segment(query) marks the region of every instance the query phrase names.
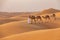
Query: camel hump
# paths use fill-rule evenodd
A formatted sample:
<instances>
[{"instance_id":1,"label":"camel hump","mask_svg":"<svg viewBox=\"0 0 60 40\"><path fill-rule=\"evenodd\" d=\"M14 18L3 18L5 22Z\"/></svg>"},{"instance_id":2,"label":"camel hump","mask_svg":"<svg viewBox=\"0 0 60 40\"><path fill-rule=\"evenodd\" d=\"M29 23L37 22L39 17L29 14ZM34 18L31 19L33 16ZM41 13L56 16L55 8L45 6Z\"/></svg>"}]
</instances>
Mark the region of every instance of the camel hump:
<instances>
[{"instance_id":1,"label":"camel hump","mask_svg":"<svg viewBox=\"0 0 60 40\"><path fill-rule=\"evenodd\" d=\"M49 17L49 15L46 15L46 17Z\"/></svg>"},{"instance_id":2,"label":"camel hump","mask_svg":"<svg viewBox=\"0 0 60 40\"><path fill-rule=\"evenodd\" d=\"M41 18L41 16L36 16L39 18Z\"/></svg>"},{"instance_id":3,"label":"camel hump","mask_svg":"<svg viewBox=\"0 0 60 40\"><path fill-rule=\"evenodd\" d=\"M56 16L54 13L53 16Z\"/></svg>"}]
</instances>

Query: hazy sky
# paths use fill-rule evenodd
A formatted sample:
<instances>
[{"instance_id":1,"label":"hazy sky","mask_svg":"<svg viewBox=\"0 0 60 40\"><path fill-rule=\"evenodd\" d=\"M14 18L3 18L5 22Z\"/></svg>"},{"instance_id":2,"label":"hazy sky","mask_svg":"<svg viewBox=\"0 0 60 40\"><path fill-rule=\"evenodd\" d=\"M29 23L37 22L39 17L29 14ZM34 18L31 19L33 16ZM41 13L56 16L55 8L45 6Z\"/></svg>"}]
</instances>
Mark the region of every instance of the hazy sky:
<instances>
[{"instance_id":1,"label":"hazy sky","mask_svg":"<svg viewBox=\"0 0 60 40\"><path fill-rule=\"evenodd\" d=\"M49 8L53 8L60 9L59 6L60 8L60 3L59 5L60 1L60 0L0 0L0 11L2 11L6 12L4 11L9 12L21 12L34 11L38 11Z\"/></svg>"}]
</instances>

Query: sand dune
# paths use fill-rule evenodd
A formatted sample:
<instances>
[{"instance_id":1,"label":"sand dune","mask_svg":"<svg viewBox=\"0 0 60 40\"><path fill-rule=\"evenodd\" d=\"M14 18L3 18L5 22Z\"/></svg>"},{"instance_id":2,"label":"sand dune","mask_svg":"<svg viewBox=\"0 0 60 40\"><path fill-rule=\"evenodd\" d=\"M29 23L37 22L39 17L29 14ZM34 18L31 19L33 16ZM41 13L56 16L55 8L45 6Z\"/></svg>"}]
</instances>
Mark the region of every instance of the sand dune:
<instances>
[{"instance_id":1,"label":"sand dune","mask_svg":"<svg viewBox=\"0 0 60 40\"><path fill-rule=\"evenodd\" d=\"M59 34L60 34L60 12L56 13L57 20L53 23L53 22L49 22L49 23L41 23L41 24L29 24L27 23L27 16L29 15L27 14L27 16L24 15L23 13L21 16L19 15L19 16L10 17L7 21L9 21L10 20L10 22L0 25L0 38L2 38L3 40L60 40L59 38L60 38L60 35ZM19 20L19 21L14 21L14 20ZM0 19L5 20L4 18L3 19L1 18ZM32 15L36 15L36 14L32 14ZM47 15L47 14L43 14L43 15ZM51 14L48 14L48 15L51 15ZM10 19L12 19L11 21ZM42 29L44 29L43 31ZM41 16L43 16L41 15ZM6 18L6 19L8 19ZM19 18L21 18L19 19ZM21 20L23 20L21 21ZM48 29L50 29L48 30ZM12 35L14 35L12 36ZM40 14L39 14L40 15ZM13 20L13 21L12 20ZM4 22L4 21L3 21ZM14 22L13 21L14 21ZM32 32L31 31L32 31ZM55 38L55 39L54 39Z\"/></svg>"},{"instance_id":2,"label":"sand dune","mask_svg":"<svg viewBox=\"0 0 60 40\"><path fill-rule=\"evenodd\" d=\"M56 29L45 30L41 30L29 32L20 34L13 35L8 37L3 38L2 40L60 40L60 28L58 28Z\"/></svg>"},{"instance_id":3,"label":"sand dune","mask_svg":"<svg viewBox=\"0 0 60 40\"><path fill-rule=\"evenodd\" d=\"M43 25L39 26L41 25L31 24L26 23L26 21L19 21L17 22L13 22L5 24L4 24L0 26L2 31L1 33L4 34L1 36L5 37L3 36L9 36L9 35L21 33L31 31L41 29L46 27L40 27Z\"/></svg>"},{"instance_id":4,"label":"sand dune","mask_svg":"<svg viewBox=\"0 0 60 40\"><path fill-rule=\"evenodd\" d=\"M18 21L14 22L8 23L1 25L0 24L1 30L2 35L0 36L5 37L10 35L17 34L27 32L32 31L45 29L49 29L56 28L60 27L60 24L59 26L60 22L59 24L57 23L47 23L35 24L29 24L25 21Z\"/></svg>"},{"instance_id":5,"label":"sand dune","mask_svg":"<svg viewBox=\"0 0 60 40\"><path fill-rule=\"evenodd\" d=\"M6 23L2 25L0 25L1 31L1 35L0 33L1 37L11 36L10 35L22 33L32 31L44 29L49 29L56 28L60 27L60 20L59 22L60 19L58 20L56 20L55 23L49 22L51 23L47 23L35 24L29 24L28 25L27 20L23 21L18 21L7 23ZM59 14L60 14L60 13L57 13L56 12L57 18L59 17L60 18Z\"/></svg>"},{"instance_id":6,"label":"sand dune","mask_svg":"<svg viewBox=\"0 0 60 40\"><path fill-rule=\"evenodd\" d=\"M41 10L41 14L50 14L60 12L60 10L51 8L47 9L46 9L42 11Z\"/></svg>"}]
</instances>

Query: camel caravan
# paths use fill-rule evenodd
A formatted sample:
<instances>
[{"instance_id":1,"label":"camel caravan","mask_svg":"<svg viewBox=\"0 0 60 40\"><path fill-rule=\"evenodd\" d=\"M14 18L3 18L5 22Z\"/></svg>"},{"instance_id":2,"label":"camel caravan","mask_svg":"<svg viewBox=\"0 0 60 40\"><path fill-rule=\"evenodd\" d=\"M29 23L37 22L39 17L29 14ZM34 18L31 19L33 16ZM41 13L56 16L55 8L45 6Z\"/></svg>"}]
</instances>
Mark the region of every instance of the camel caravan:
<instances>
[{"instance_id":1,"label":"camel caravan","mask_svg":"<svg viewBox=\"0 0 60 40\"><path fill-rule=\"evenodd\" d=\"M38 15L40 16L29 15L28 19L28 23L31 24L36 23L34 24L39 23L45 23L52 22L50 21L54 22L56 19L56 15L54 14L50 15L46 15L42 16ZM54 21L52 21L52 20L53 20Z\"/></svg>"}]
</instances>

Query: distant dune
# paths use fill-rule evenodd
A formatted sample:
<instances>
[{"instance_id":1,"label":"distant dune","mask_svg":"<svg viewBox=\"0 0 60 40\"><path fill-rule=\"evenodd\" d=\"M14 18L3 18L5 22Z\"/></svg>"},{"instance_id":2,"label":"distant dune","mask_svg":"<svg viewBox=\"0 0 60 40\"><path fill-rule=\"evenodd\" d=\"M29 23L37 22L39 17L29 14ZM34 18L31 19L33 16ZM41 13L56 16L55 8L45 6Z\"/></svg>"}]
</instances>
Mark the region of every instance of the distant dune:
<instances>
[{"instance_id":1,"label":"distant dune","mask_svg":"<svg viewBox=\"0 0 60 40\"><path fill-rule=\"evenodd\" d=\"M60 10L51 8L41 11L41 14L46 14L47 13L48 14L60 12Z\"/></svg>"},{"instance_id":2,"label":"distant dune","mask_svg":"<svg viewBox=\"0 0 60 40\"><path fill-rule=\"evenodd\" d=\"M14 35L3 38L3 40L60 40L60 28L58 28L56 29L45 30L41 30L29 32L25 33L19 34Z\"/></svg>"}]
</instances>

